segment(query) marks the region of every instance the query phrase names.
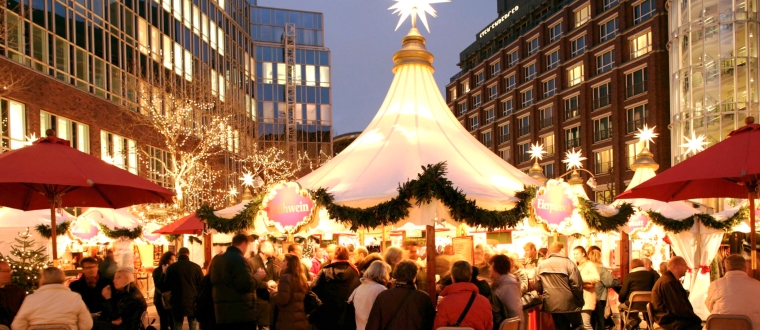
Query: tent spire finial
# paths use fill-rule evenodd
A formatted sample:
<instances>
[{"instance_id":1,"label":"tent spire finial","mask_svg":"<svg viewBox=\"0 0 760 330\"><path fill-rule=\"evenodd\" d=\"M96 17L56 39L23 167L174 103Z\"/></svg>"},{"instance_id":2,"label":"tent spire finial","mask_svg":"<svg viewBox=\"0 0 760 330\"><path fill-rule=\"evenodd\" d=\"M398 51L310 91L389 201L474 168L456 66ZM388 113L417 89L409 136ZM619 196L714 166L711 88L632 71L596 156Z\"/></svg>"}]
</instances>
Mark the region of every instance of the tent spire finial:
<instances>
[{"instance_id":1,"label":"tent spire finial","mask_svg":"<svg viewBox=\"0 0 760 330\"><path fill-rule=\"evenodd\" d=\"M393 55L393 60L395 64L393 68L393 73L396 73L399 67L403 65L415 64L428 67L432 70L434 70L433 65L434 57L425 47L426 39L420 35L418 28L413 27L406 36L402 39L402 48Z\"/></svg>"},{"instance_id":2,"label":"tent spire finial","mask_svg":"<svg viewBox=\"0 0 760 330\"><path fill-rule=\"evenodd\" d=\"M530 169L528 175L532 178L544 184L548 181L548 178L544 175L543 170L543 168L539 165L538 160L538 158L535 158L535 160L534 164Z\"/></svg>"}]
</instances>

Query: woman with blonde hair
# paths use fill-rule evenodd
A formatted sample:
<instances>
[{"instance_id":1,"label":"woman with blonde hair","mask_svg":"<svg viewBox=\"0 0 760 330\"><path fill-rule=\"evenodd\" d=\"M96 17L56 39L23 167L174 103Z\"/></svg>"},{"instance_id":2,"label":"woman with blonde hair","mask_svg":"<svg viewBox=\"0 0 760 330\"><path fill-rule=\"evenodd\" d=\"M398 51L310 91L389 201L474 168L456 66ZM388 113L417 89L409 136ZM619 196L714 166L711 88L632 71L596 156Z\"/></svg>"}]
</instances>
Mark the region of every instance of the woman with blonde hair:
<instances>
[{"instance_id":1,"label":"woman with blonde hair","mask_svg":"<svg viewBox=\"0 0 760 330\"><path fill-rule=\"evenodd\" d=\"M367 325L370 312L378 294L388 289L384 286L390 281L390 276L391 266L380 260L371 263L361 278L361 285L357 287L349 298L349 303L353 303L355 311L356 330L364 330Z\"/></svg>"},{"instance_id":2,"label":"woman with blonde hair","mask_svg":"<svg viewBox=\"0 0 760 330\"><path fill-rule=\"evenodd\" d=\"M592 323L592 313L596 307L596 285L600 280L599 274L595 264L589 260L586 250L581 246L576 246L573 251L573 259L577 264L583 283L583 292L584 304L581 311L581 315L583 323L582 328L586 330L593 330Z\"/></svg>"},{"instance_id":3,"label":"woman with blonde hair","mask_svg":"<svg viewBox=\"0 0 760 330\"><path fill-rule=\"evenodd\" d=\"M595 286L596 292L596 306L594 311L592 314L592 324L595 329L604 329L605 317L605 309L607 305L608 289L619 285L619 280L613 278L611 273L604 265L602 261L601 250L598 246L592 246L588 252L588 258L590 262L596 265L600 280Z\"/></svg>"},{"instance_id":4,"label":"woman with blonde hair","mask_svg":"<svg viewBox=\"0 0 760 330\"><path fill-rule=\"evenodd\" d=\"M63 271L54 267L50 267L41 271L40 286L34 293L26 297L11 325L12 330L25 330L31 326L47 324L64 324L75 330L90 330L93 326L93 321L88 309L79 294L71 291L65 284L66 277Z\"/></svg>"},{"instance_id":5,"label":"woman with blonde hair","mask_svg":"<svg viewBox=\"0 0 760 330\"><path fill-rule=\"evenodd\" d=\"M309 325L303 301L309 289L309 284L307 280L306 274L297 256L292 254L286 254L281 266L281 271L278 284L276 288L270 288L270 302L277 307L276 330L297 330L308 329Z\"/></svg>"},{"instance_id":6,"label":"woman with blonde hair","mask_svg":"<svg viewBox=\"0 0 760 330\"><path fill-rule=\"evenodd\" d=\"M116 271L113 282L113 291L110 286L103 288L102 295L106 300L103 306L103 311L97 322L98 326L106 329L129 330L137 330L142 328L142 316L147 308L147 304L142 294L135 284L135 280L133 272L128 269L123 268Z\"/></svg>"}]
</instances>

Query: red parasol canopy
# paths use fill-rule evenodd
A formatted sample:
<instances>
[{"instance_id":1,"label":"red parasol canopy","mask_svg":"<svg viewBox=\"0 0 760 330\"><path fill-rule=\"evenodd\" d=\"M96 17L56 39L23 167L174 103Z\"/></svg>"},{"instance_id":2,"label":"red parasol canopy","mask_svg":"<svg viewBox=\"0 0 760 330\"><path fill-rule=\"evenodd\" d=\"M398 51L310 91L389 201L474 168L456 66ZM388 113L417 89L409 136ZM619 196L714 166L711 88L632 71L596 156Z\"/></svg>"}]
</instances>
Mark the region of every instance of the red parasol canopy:
<instances>
[{"instance_id":1,"label":"red parasol canopy","mask_svg":"<svg viewBox=\"0 0 760 330\"><path fill-rule=\"evenodd\" d=\"M190 234L199 235L203 233L204 224L201 219L197 217L195 213L192 213L169 224L153 232L157 234L171 234L175 235L182 234Z\"/></svg>"},{"instance_id":2,"label":"red parasol canopy","mask_svg":"<svg viewBox=\"0 0 760 330\"><path fill-rule=\"evenodd\" d=\"M729 137L709 148L687 159L641 184L617 196L620 199L645 198L668 202L672 201L699 198L748 198L750 202L750 219L755 219L755 211L754 200L757 196L758 181L760 177L760 153L756 149L760 142L760 125L754 123L753 117L748 117L746 121L747 125L730 133ZM756 269L756 250L752 248L752 266ZM755 221L750 221L751 232L755 233ZM751 235L751 245L755 247L755 235Z\"/></svg>"},{"instance_id":3,"label":"red parasol canopy","mask_svg":"<svg viewBox=\"0 0 760 330\"><path fill-rule=\"evenodd\" d=\"M119 208L144 203L172 203L172 192L132 173L118 168L88 154L79 151L69 146L67 141L52 137L40 139L30 146L0 154L0 205L23 210L51 209L52 244L56 244L54 207L100 207ZM57 251L53 248L53 259L57 261Z\"/></svg>"}]
</instances>

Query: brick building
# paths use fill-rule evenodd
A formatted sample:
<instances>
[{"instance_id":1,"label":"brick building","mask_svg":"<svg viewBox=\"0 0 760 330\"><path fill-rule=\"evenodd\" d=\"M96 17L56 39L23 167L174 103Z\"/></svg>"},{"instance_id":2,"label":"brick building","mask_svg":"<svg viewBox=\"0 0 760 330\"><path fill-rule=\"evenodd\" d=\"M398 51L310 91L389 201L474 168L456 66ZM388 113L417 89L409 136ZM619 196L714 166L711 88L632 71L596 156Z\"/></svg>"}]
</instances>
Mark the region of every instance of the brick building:
<instances>
[{"instance_id":1,"label":"brick building","mask_svg":"<svg viewBox=\"0 0 760 330\"><path fill-rule=\"evenodd\" d=\"M592 198L606 203L617 193L622 192L633 174L629 166L643 146L634 138L634 132L645 124L656 127L660 135L651 148L662 170L670 165L669 110L668 51L668 23L665 2L654 0L634 1L612 0L533 1L498 0L499 17L476 35L477 40L460 54L461 72L453 77L446 89L447 103L462 124L485 145L504 159L527 172L532 164L528 152L532 143L542 143L547 153L540 163L547 178L555 178L567 172L562 160L567 150L580 148L585 156L584 167L594 173L599 184Z\"/></svg>"}]
</instances>

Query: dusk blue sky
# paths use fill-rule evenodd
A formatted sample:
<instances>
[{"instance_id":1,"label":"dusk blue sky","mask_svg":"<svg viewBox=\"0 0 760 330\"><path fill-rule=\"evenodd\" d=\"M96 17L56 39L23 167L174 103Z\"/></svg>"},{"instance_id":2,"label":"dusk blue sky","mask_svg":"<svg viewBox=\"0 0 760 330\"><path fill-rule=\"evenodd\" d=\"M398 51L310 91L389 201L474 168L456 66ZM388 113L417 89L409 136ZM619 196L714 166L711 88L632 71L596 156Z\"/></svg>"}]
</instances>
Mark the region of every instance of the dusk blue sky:
<instances>
[{"instance_id":1,"label":"dusk blue sky","mask_svg":"<svg viewBox=\"0 0 760 330\"><path fill-rule=\"evenodd\" d=\"M260 6L322 12L324 16L325 44L332 52L333 123L335 135L364 130L376 113L383 101L392 80L392 55L401 47L401 40L412 26L409 19L394 33L399 18L387 9L394 4L394 0L257 0ZM453 0L449 3L432 4L438 14L438 18L427 17L431 32L427 32L420 22L418 27L427 41L428 50L435 56L435 79L442 91L451 77L460 71L457 65L460 52L475 40L475 35L497 17L496 0Z\"/></svg>"}]
</instances>

